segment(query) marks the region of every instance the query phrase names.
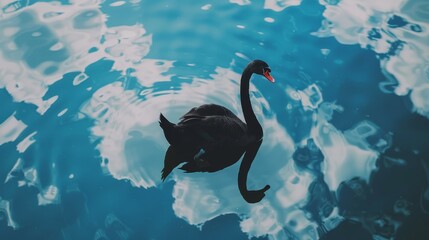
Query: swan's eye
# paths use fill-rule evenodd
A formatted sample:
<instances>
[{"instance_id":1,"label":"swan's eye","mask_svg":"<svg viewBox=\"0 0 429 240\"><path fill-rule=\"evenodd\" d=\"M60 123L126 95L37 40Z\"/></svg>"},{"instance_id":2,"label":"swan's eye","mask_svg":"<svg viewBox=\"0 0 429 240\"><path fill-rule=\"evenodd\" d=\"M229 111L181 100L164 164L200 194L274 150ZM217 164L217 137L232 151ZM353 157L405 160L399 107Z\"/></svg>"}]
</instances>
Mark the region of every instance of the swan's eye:
<instances>
[{"instance_id":1,"label":"swan's eye","mask_svg":"<svg viewBox=\"0 0 429 240\"><path fill-rule=\"evenodd\" d=\"M272 77L270 73L271 71L271 69L269 68L264 68L263 70L263 74L270 82L274 82L275 81L273 77Z\"/></svg>"},{"instance_id":2,"label":"swan's eye","mask_svg":"<svg viewBox=\"0 0 429 240\"><path fill-rule=\"evenodd\" d=\"M271 69L269 68L264 68L263 71L263 73L267 72L270 73L271 71Z\"/></svg>"}]
</instances>

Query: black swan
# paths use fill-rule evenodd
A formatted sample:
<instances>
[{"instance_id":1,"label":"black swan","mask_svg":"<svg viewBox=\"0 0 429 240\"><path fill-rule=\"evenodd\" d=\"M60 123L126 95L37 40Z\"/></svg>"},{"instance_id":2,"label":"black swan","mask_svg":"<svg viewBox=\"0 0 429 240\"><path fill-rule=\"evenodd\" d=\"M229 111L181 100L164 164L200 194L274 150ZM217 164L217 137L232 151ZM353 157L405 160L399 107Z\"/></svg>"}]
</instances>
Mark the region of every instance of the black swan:
<instances>
[{"instance_id":1,"label":"black swan","mask_svg":"<svg viewBox=\"0 0 429 240\"><path fill-rule=\"evenodd\" d=\"M182 163L186 163L179 168L187 172L214 172L225 168L235 163L244 155L239 171L238 178L238 185L240 192L245 200L250 203L255 203L261 201L270 186L266 185L263 189L249 191L247 188L247 178L248 172L253 161L262 142L263 132L262 128L257 119L252 108L249 93L249 81L253 73L261 75L268 79L269 81L274 82L273 78L270 74L271 70L266 62L259 60L254 60L247 65L243 72L241 77L240 94L243 113L246 123L245 123L229 110L225 107L213 104L207 104L193 108L187 113L180 118L180 122L176 124L170 123L161 113L159 123L170 146L166 153L161 177L163 182L175 167Z\"/></svg>"}]
</instances>

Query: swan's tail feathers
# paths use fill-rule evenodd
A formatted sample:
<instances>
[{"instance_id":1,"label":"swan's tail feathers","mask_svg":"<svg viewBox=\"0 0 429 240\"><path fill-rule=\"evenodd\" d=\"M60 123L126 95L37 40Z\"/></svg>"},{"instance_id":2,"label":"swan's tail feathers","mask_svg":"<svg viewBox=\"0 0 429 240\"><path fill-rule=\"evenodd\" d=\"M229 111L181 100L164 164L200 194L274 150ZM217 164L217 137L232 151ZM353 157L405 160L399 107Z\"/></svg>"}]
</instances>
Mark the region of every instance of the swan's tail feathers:
<instances>
[{"instance_id":1,"label":"swan's tail feathers","mask_svg":"<svg viewBox=\"0 0 429 240\"><path fill-rule=\"evenodd\" d=\"M181 160L181 156L177 148L173 146L170 146L167 151L165 156L164 163L164 167L161 172L161 178L163 182L172 171L175 168L181 163L184 162Z\"/></svg>"},{"instance_id":2,"label":"swan's tail feathers","mask_svg":"<svg viewBox=\"0 0 429 240\"><path fill-rule=\"evenodd\" d=\"M163 129L164 133L165 136L170 145L174 145L173 143L175 142L176 134L177 136L176 131L175 124L172 123L163 116L163 114L160 114L160 116L159 123L161 128Z\"/></svg>"}]
</instances>

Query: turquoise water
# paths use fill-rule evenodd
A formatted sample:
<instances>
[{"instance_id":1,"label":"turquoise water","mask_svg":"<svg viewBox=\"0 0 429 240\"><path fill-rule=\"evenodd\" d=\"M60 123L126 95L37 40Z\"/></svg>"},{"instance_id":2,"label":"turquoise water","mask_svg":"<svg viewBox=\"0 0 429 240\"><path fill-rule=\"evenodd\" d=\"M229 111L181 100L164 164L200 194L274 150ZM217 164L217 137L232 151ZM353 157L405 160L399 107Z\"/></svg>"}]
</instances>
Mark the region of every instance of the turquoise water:
<instances>
[{"instance_id":1,"label":"turquoise water","mask_svg":"<svg viewBox=\"0 0 429 240\"><path fill-rule=\"evenodd\" d=\"M367 0L311 0L149 1L132 0L126 1L23 1L3 0L0 5L0 239L9 239L320 239L428 239L429 207L429 144L427 140L429 133L429 4L422 0L397 0L379 3ZM168 145L157 122L161 112L174 122L192 107L207 103L216 103L227 107L243 119L239 98L239 81L242 70L253 59L262 59L270 65L277 83L271 84L258 76L252 78L251 95L254 110L264 130L264 140L249 173L248 187L255 189L271 184L262 202L250 205L242 199L236 186L239 163L216 173L183 173L177 168L163 184L160 173Z\"/></svg>"}]
</instances>

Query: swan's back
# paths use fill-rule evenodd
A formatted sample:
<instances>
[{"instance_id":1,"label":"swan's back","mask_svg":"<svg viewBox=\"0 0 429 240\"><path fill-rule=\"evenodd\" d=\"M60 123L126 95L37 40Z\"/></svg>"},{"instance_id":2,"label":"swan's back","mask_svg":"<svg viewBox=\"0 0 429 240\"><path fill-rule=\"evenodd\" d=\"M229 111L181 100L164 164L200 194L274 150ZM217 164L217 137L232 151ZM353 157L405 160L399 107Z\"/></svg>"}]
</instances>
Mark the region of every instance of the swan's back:
<instances>
[{"instance_id":1,"label":"swan's back","mask_svg":"<svg viewBox=\"0 0 429 240\"><path fill-rule=\"evenodd\" d=\"M241 121L237 116L228 109L222 106L214 104L205 104L198 107L195 107L181 117L181 121L183 121L187 119L195 117L216 116L222 116L227 117Z\"/></svg>"},{"instance_id":2,"label":"swan's back","mask_svg":"<svg viewBox=\"0 0 429 240\"><path fill-rule=\"evenodd\" d=\"M238 146L247 144L243 140L245 139L247 132L246 124L227 108L214 104L206 104L201 106L192 108L190 111L182 116L176 126L180 129L183 143L192 145L196 144L200 145L229 145Z\"/></svg>"}]
</instances>

